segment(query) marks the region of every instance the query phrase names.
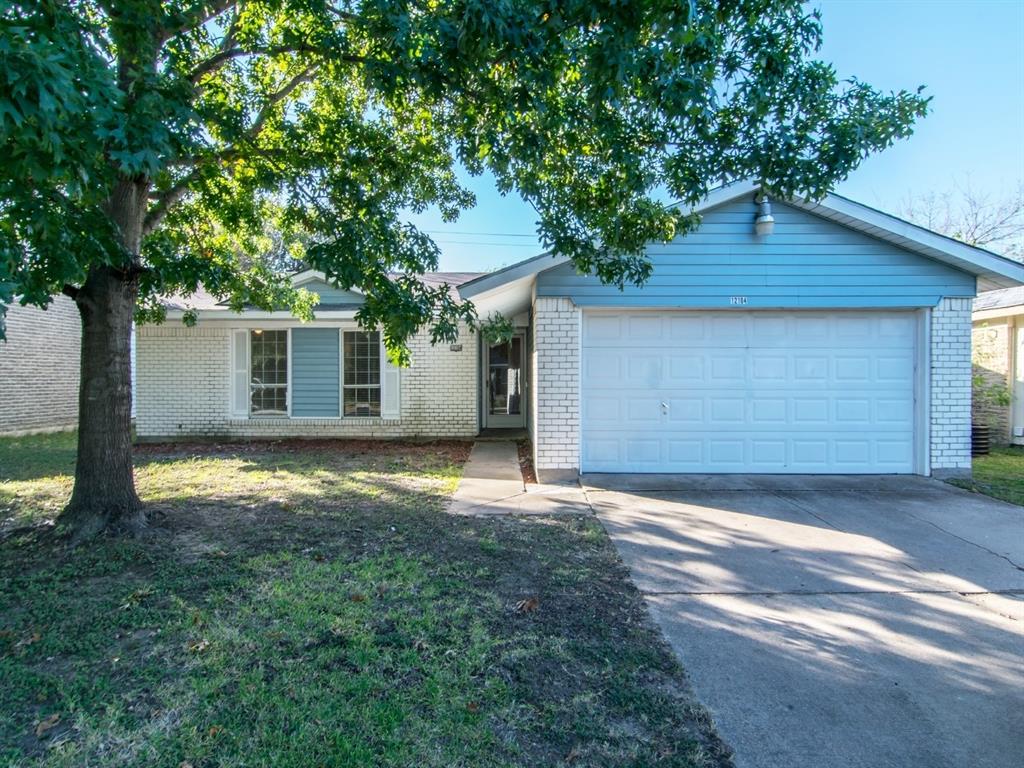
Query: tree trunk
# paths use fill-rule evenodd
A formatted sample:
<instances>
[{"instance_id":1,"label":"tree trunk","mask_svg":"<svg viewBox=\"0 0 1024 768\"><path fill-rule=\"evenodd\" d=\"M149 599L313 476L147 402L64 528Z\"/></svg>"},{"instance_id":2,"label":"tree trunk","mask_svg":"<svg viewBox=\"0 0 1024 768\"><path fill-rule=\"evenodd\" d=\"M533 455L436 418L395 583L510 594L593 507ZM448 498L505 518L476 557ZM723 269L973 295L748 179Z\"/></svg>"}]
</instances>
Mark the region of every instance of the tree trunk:
<instances>
[{"instance_id":1,"label":"tree trunk","mask_svg":"<svg viewBox=\"0 0 1024 768\"><path fill-rule=\"evenodd\" d=\"M125 279L109 267L100 267L90 274L76 299L82 320L77 460L73 495L59 522L69 527L73 541L87 539L103 531L137 533L145 527L145 516L134 486L130 424L131 402L130 337L136 294L136 281Z\"/></svg>"},{"instance_id":2,"label":"tree trunk","mask_svg":"<svg viewBox=\"0 0 1024 768\"><path fill-rule=\"evenodd\" d=\"M78 439L74 491L58 522L70 534L73 542L82 541L103 532L136 534L146 528L146 516L134 484L131 436L131 391L130 340L138 287L136 266L141 244L141 230L148 184L126 181L117 188L107 209L117 226L132 263L124 269L102 266L92 268L75 297L82 323Z\"/></svg>"}]
</instances>

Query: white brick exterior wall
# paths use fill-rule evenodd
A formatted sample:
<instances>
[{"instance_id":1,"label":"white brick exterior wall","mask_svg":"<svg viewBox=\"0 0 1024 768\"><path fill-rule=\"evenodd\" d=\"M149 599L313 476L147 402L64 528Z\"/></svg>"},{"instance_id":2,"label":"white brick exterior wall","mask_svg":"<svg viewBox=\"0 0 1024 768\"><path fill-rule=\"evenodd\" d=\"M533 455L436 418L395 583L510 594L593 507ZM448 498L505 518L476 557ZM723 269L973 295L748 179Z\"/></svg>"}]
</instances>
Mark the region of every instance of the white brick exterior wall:
<instances>
[{"instance_id":1,"label":"white brick exterior wall","mask_svg":"<svg viewBox=\"0 0 1024 768\"><path fill-rule=\"evenodd\" d=\"M536 297L533 304L533 322L532 345L534 380L531 408L531 434L533 439L535 472L541 482L563 480L577 475L579 467L580 416L579 411L581 310L568 298Z\"/></svg>"},{"instance_id":2,"label":"white brick exterior wall","mask_svg":"<svg viewBox=\"0 0 1024 768\"><path fill-rule=\"evenodd\" d=\"M468 327L461 328L462 351L453 352L448 345L431 346L427 333L418 334L411 342L412 366L401 371L401 418L396 420L365 418L237 419L230 416L230 382L231 322L209 322L190 329L176 324L139 327L137 335L137 435L145 440L193 436L264 438L291 437L472 437L478 433L478 360L476 336Z\"/></svg>"},{"instance_id":3,"label":"white brick exterior wall","mask_svg":"<svg viewBox=\"0 0 1024 768\"><path fill-rule=\"evenodd\" d=\"M969 474L971 470L971 322L972 300L968 298L945 298L932 310L930 335L931 371L931 421L930 428L932 475L943 477Z\"/></svg>"},{"instance_id":4,"label":"white brick exterior wall","mask_svg":"<svg viewBox=\"0 0 1024 768\"><path fill-rule=\"evenodd\" d=\"M7 435L70 429L76 427L78 415L78 388L80 377L81 322L77 308L72 300L64 296L57 296L47 309L16 305L8 307L5 322L7 340L0 342L0 434Z\"/></svg>"},{"instance_id":5,"label":"white brick exterior wall","mask_svg":"<svg viewBox=\"0 0 1024 768\"><path fill-rule=\"evenodd\" d=\"M144 439L198 436L221 437L473 437L479 432L479 357L476 337L467 327L462 330L462 352L452 352L447 345L432 347L426 334L419 334L412 342L413 365L401 372L401 418L397 420L367 419L232 419L229 412L231 324L210 322L192 329L172 324L139 328L137 344L137 432ZM581 310L569 298L535 297L533 305L530 351L533 375L529 427L533 439L535 467L541 482L574 478L579 469ZM971 299L947 298L932 310L930 332L931 349L930 448L932 472L940 477L970 472L971 370Z\"/></svg>"},{"instance_id":6,"label":"white brick exterior wall","mask_svg":"<svg viewBox=\"0 0 1024 768\"><path fill-rule=\"evenodd\" d=\"M579 398L581 310L568 298L536 297L533 308L533 367L535 380L530 425L534 446L534 462L540 481L561 479L578 471L580 425ZM971 298L946 298L931 313L931 372L930 452L932 472L939 477L970 473L971 373Z\"/></svg>"}]
</instances>

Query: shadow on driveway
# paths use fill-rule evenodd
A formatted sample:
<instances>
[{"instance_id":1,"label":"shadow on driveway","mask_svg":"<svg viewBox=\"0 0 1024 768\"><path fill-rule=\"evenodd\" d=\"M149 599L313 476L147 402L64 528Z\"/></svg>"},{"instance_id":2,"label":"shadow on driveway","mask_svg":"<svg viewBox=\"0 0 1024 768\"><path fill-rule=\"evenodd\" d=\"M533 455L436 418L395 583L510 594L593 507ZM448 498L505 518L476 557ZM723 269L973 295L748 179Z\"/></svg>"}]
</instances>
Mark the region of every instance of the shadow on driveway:
<instances>
[{"instance_id":1,"label":"shadow on driveway","mask_svg":"<svg viewBox=\"0 0 1024 768\"><path fill-rule=\"evenodd\" d=\"M938 481L908 477L587 476L588 497L694 682L699 697L714 712L722 735L736 750L737 766L919 768L1007 766L1018 763L1024 748L1024 509L954 489Z\"/></svg>"}]
</instances>

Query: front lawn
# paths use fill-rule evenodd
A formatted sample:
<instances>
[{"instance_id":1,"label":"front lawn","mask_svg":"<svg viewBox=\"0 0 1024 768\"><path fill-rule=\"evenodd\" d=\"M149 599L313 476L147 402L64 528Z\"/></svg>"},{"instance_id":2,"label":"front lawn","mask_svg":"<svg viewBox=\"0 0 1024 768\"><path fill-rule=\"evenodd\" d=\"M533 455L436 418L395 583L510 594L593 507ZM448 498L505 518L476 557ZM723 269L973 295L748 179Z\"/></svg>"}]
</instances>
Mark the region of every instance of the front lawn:
<instances>
[{"instance_id":1,"label":"front lawn","mask_svg":"<svg viewBox=\"0 0 1024 768\"><path fill-rule=\"evenodd\" d=\"M18 766L418 766L721 766L729 762L670 651L649 619L601 526L589 517L526 520L453 518L442 511L468 452L467 444L321 443L139 448L136 461L139 490L154 512L155 529L141 540L103 540L70 552L26 525L55 516L68 495L75 454L71 435L0 440L0 764Z\"/></svg>"},{"instance_id":2,"label":"front lawn","mask_svg":"<svg viewBox=\"0 0 1024 768\"><path fill-rule=\"evenodd\" d=\"M973 458L973 477L969 480L952 480L954 485L1019 505L1024 505L1024 447L1016 447L996 448L987 456L981 456Z\"/></svg>"}]
</instances>

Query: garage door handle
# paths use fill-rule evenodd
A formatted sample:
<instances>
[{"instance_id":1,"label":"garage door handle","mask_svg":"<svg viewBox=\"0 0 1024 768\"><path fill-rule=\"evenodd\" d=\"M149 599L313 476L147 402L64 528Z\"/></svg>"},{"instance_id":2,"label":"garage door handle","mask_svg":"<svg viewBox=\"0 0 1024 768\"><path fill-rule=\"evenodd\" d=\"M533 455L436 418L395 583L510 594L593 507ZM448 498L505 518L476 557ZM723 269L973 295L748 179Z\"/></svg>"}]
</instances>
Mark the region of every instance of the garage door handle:
<instances>
[{"instance_id":1,"label":"garage door handle","mask_svg":"<svg viewBox=\"0 0 1024 768\"><path fill-rule=\"evenodd\" d=\"M661 407L663 411L663 412L667 414L669 410L669 406L668 403L663 401L662 403L661 401Z\"/></svg>"}]
</instances>

